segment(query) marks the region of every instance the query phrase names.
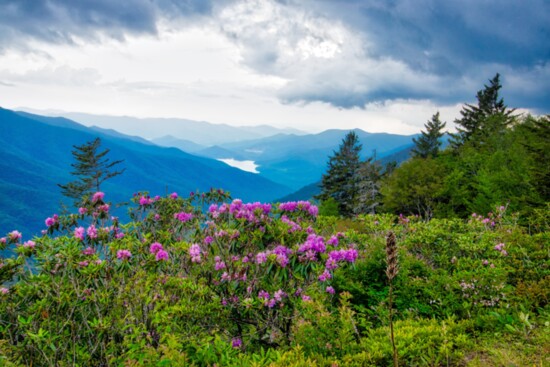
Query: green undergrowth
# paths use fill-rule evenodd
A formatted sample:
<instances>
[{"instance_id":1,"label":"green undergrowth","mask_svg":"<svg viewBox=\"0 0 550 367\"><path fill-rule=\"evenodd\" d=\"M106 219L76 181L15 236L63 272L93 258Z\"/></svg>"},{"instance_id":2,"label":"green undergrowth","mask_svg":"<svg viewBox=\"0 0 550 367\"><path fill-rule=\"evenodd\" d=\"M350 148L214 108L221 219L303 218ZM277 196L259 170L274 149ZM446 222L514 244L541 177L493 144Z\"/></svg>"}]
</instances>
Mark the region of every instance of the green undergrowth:
<instances>
[{"instance_id":1,"label":"green undergrowth","mask_svg":"<svg viewBox=\"0 0 550 367\"><path fill-rule=\"evenodd\" d=\"M78 214L48 218L44 235L27 240L13 231L0 242L8 251L0 261L0 365L11 366L388 366L393 363L389 331L388 287L384 248L388 232L396 234L400 269L394 281L394 333L400 366L548 366L550 349L550 235L543 230L532 232L504 208L497 208L491 215L474 215L469 219L434 219L428 222L416 217L386 215L360 216L352 220L317 215L317 208L308 203L248 204L229 200L225 192L214 191L184 199L174 194L164 198L151 198L144 194L136 195L130 215L133 221L123 224L111 217L101 194L89 199Z\"/></svg>"}]
</instances>

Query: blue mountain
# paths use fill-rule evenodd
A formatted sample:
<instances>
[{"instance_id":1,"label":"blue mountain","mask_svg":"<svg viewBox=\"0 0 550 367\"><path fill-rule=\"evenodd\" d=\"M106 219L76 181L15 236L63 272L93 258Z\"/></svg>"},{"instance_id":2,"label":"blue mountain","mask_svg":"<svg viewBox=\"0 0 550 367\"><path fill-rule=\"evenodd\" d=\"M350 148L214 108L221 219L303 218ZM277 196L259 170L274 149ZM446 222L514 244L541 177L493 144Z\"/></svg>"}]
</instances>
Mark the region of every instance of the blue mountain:
<instances>
[{"instance_id":1,"label":"blue mountain","mask_svg":"<svg viewBox=\"0 0 550 367\"><path fill-rule=\"evenodd\" d=\"M326 170L329 157L336 151L349 130L343 130L331 129L318 134L300 135L280 134L265 138L235 143L222 144L223 155L220 153L221 149L216 150L206 149L195 153L212 158L228 158L229 152L233 152L233 156L240 160L251 160L258 164L258 170L260 175L272 181L285 184L295 190L320 180L322 175ZM400 135L384 133L369 133L359 129L354 129L362 145L362 159L369 158L374 155L379 159L409 149L414 145L412 139L419 135Z\"/></svg>"},{"instance_id":2,"label":"blue mountain","mask_svg":"<svg viewBox=\"0 0 550 367\"><path fill-rule=\"evenodd\" d=\"M105 182L102 187L107 199L115 203L127 201L134 193L146 190L152 195L163 195L175 191L185 196L192 191L205 191L213 187L229 190L233 196L249 201L271 201L293 191L284 185L275 183L258 175L242 171L215 160L188 154L178 149L161 147L118 133L85 127L71 120L22 113L0 108L0 234L16 229L29 233L35 233L44 227L44 218L59 211L61 203L64 199L57 184L70 182L75 178L70 174L74 161L71 153L75 145L81 145L100 136L103 148L111 149L108 157L112 160L125 160L120 166L126 169L124 173ZM66 205L71 201L65 200Z\"/></svg>"}]
</instances>

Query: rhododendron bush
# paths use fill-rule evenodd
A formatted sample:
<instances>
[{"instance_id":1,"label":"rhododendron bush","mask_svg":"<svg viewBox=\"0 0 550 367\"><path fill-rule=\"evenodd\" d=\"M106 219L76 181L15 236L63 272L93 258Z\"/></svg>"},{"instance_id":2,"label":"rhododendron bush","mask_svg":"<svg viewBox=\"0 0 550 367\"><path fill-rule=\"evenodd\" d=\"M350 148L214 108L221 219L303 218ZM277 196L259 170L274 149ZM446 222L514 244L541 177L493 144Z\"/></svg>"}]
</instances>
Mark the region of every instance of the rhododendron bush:
<instances>
[{"instance_id":1,"label":"rhododendron bush","mask_svg":"<svg viewBox=\"0 0 550 367\"><path fill-rule=\"evenodd\" d=\"M15 251L26 256L29 269L19 275L19 282L15 284L19 298L8 312L8 322L12 323L13 344L28 349L29 356L39 353L33 343L43 338L54 345L76 343L83 353L107 360L115 351L104 349L112 342L133 338L133 342L155 345L166 342L166 333L193 338L202 335L220 334L231 341L234 348L244 349L252 344L275 346L288 343L301 303L310 301L312 296L324 291L329 298L335 291L330 285L333 272L339 267L353 264L358 256L357 247L342 234L324 236L313 229L318 208L308 202L292 202L279 204L245 203L238 199L230 201L228 194L220 190L213 190L209 193L192 195L185 199L174 193L165 198L136 194L129 214L133 221L124 225L109 213L110 206L102 193L97 193L75 214L46 218L43 236L16 246ZM5 242L19 244L22 235L14 230ZM13 276L5 271L14 267L19 258L3 265L6 280Z\"/></svg>"},{"instance_id":2,"label":"rhododendron bush","mask_svg":"<svg viewBox=\"0 0 550 367\"><path fill-rule=\"evenodd\" d=\"M97 192L72 214L53 214L45 218L43 235L32 238L14 229L0 240L0 365L67 366L147 365L244 366L376 366L392 364L392 349L389 338L388 281L386 271L386 234L395 233L400 270L395 277L395 339L400 365L468 365L480 354L484 365L500 365L499 359L488 361L487 356L498 356L500 346L514 343L516 352L505 356L517 365L544 365L550 342L549 326L550 270L548 266L549 232L528 233L503 206L486 216L475 214L466 221L458 219L433 219L427 222L415 216L361 215L352 220L318 216L317 207L308 202L266 203L245 203L220 190L182 196L174 193L161 197L138 192L132 199L127 224L114 217L107 195Z\"/></svg>"}]
</instances>

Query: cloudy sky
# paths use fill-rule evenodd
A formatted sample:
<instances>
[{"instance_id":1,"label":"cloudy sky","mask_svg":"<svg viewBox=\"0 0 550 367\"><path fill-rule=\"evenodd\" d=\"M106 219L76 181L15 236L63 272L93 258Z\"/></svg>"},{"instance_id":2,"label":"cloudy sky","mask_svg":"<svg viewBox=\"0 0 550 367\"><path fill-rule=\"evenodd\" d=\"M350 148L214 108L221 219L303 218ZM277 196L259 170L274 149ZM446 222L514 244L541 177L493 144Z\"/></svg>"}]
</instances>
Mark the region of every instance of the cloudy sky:
<instances>
[{"instance_id":1,"label":"cloudy sky","mask_svg":"<svg viewBox=\"0 0 550 367\"><path fill-rule=\"evenodd\" d=\"M269 124L318 131L328 128L361 128L371 132L416 133L437 110L447 122L456 118L463 102L474 102L476 92L498 72L504 85L502 95L509 106L527 109L535 114L550 113L550 2L545 0L174 0L0 0L0 106L7 108L26 108L144 117L176 117L237 125Z\"/></svg>"}]
</instances>

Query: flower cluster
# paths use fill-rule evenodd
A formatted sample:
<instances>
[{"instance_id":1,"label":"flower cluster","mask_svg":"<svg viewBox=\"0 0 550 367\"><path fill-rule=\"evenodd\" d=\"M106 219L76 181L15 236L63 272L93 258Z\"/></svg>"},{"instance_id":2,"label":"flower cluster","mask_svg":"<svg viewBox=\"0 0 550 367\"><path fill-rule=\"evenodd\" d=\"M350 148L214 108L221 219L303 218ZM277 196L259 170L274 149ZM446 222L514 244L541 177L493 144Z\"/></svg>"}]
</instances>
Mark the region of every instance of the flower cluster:
<instances>
[{"instance_id":1,"label":"flower cluster","mask_svg":"<svg viewBox=\"0 0 550 367\"><path fill-rule=\"evenodd\" d=\"M128 250L124 249L117 251L117 258L120 260L126 260L132 257L132 253Z\"/></svg>"},{"instance_id":2,"label":"flower cluster","mask_svg":"<svg viewBox=\"0 0 550 367\"><path fill-rule=\"evenodd\" d=\"M192 213L180 212L174 214L174 218L184 223L189 221L193 218L193 214Z\"/></svg>"},{"instance_id":3,"label":"flower cluster","mask_svg":"<svg viewBox=\"0 0 550 367\"><path fill-rule=\"evenodd\" d=\"M318 214L318 207L312 204L308 201L291 201L293 202L280 203L278 209L283 212L295 212L300 211L305 212L309 214L313 217L316 217Z\"/></svg>"},{"instance_id":4,"label":"flower cluster","mask_svg":"<svg viewBox=\"0 0 550 367\"><path fill-rule=\"evenodd\" d=\"M150 252L151 254L155 254L155 257L156 261L168 260L169 256L167 251L165 251L161 243L155 242L151 244L150 248Z\"/></svg>"}]
</instances>

